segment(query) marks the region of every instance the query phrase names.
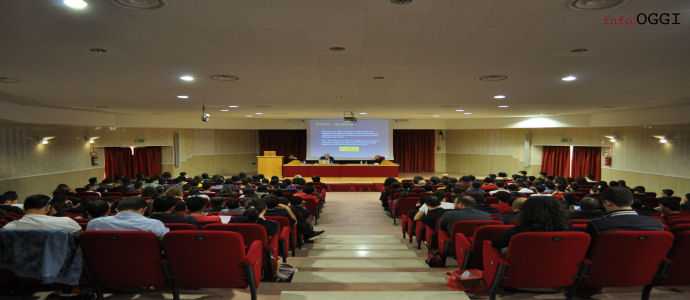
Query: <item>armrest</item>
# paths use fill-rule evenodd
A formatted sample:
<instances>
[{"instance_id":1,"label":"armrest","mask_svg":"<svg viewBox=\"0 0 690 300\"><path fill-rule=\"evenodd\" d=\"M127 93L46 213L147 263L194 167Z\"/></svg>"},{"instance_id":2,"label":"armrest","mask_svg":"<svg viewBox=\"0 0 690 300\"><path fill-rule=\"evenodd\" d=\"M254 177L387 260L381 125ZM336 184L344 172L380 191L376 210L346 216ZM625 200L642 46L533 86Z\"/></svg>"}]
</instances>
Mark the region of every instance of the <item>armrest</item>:
<instances>
[{"instance_id":1,"label":"armrest","mask_svg":"<svg viewBox=\"0 0 690 300\"><path fill-rule=\"evenodd\" d=\"M495 249L489 240L485 240L482 247L483 255L484 278L487 286L492 286L499 268L500 265L509 266L509 263L503 257L496 248Z\"/></svg>"},{"instance_id":2,"label":"armrest","mask_svg":"<svg viewBox=\"0 0 690 300\"><path fill-rule=\"evenodd\" d=\"M455 251L457 263L460 269L462 270L465 268L469 254L471 250L471 244L465 236L465 235L461 233L456 233L454 241L455 247Z\"/></svg>"},{"instance_id":3,"label":"armrest","mask_svg":"<svg viewBox=\"0 0 690 300\"><path fill-rule=\"evenodd\" d=\"M287 227L282 227L279 235L281 240L288 240L289 242L290 236L290 229Z\"/></svg>"},{"instance_id":4,"label":"armrest","mask_svg":"<svg viewBox=\"0 0 690 300\"><path fill-rule=\"evenodd\" d=\"M262 242L258 241L253 241L250 246L243 261L244 264L250 266L253 272L254 277L257 284L261 281L262 274L263 260L263 246Z\"/></svg>"}]
</instances>

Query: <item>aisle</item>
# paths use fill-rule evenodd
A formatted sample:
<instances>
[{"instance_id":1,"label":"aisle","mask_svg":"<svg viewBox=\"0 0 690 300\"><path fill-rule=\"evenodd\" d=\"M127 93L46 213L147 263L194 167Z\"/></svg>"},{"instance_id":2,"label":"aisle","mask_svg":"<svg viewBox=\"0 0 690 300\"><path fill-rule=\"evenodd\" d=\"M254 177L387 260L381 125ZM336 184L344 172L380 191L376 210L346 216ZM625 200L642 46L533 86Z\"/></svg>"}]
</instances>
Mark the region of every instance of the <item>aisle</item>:
<instances>
[{"instance_id":1,"label":"aisle","mask_svg":"<svg viewBox=\"0 0 690 300\"><path fill-rule=\"evenodd\" d=\"M290 263L297 267L299 271L289 286L285 286L281 294L280 300L343 299L376 300L427 299L467 299L464 293L449 291L445 284L445 269L429 269L424 262L425 252L414 249L401 239L399 226L393 226L390 219L384 215L377 199L379 193L329 193L326 207L318 227L326 230L326 234L311 245L299 252L297 257L290 259Z\"/></svg>"}]
</instances>

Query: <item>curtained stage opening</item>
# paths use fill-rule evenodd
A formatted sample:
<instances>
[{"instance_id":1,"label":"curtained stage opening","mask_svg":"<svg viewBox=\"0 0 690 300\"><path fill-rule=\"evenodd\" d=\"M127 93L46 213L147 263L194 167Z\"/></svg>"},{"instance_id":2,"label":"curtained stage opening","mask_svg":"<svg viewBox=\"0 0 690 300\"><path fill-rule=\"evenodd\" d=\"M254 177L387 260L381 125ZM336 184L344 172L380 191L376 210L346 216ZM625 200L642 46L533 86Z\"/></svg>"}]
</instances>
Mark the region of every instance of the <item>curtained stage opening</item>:
<instances>
[{"instance_id":1,"label":"curtained stage opening","mask_svg":"<svg viewBox=\"0 0 690 300\"><path fill-rule=\"evenodd\" d=\"M300 160L306 160L307 134L306 130L259 130L259 136L260 154L267 150L277 151L277 155L285 156L294 155Z\"/></svg>"},{"instance_id":2,"label":"curtained stage opening","mask_svg":"<svg viewBox=\"0 0 690 300\"><path fill-rule=\"evenodd\" d=\"M541 171L550 176L575 177L588 177L594 180L601 180L601 147L565 146L543 146Z\"/></svg>"},{"instance_id":3,"label":"curtained stage opening","mask_svg":"<svg viewBox=\"0 0 690 300\"><path fill-rule=\"evenodd\" d=\"M400 166L400 172L433 172L435 165L435 130L394 130L393 135L393 147L395 160Z\"/></svg>"},{"instance_id":4,"label":"curtained stage opening","mask_svg":"<svg viewBox=\"0 0 690 300\"><path fill-rule=\"evenodd\" d=\"M153 146L151 147L125 148L121 147L108 147L104 148L105 152L105 173L107 178L113 178L117 176L124 176L132 178L139 174L146 176L156 176L161 174L162 170L162 155L160 146Z\"/></svg>"}]
</instances>

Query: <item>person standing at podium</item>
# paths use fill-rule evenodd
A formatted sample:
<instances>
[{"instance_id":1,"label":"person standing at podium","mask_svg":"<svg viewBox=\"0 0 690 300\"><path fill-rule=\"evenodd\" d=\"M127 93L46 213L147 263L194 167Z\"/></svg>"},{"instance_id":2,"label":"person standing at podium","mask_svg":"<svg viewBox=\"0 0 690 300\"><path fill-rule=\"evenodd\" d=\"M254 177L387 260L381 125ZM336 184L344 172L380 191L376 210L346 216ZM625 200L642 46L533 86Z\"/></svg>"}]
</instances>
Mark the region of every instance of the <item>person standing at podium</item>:
<instances>
[{"instance_id":1,"label":"person standing at podium","mask_svg":"<svg viewBox=\"0 0 690 300\"><path fill-rule=\"evenodd\" d=\"M329 160L327 161L331 164L335 163L335 159L328 153L325 153L324 155L319 158L319 160Z\"/></svg>"}]
</instances>

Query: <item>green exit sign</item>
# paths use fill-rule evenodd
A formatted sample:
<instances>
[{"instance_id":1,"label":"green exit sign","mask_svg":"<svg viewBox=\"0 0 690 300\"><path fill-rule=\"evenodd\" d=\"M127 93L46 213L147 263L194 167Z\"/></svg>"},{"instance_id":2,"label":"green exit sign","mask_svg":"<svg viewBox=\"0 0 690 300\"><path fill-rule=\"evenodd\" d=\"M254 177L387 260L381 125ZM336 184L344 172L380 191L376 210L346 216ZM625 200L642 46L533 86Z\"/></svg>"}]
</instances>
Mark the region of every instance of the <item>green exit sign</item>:
<instances>
[{"instance_id":1,"label":"green exit sign","mask_svg":"<svg viewBox=\"0 0 690 300\"><path fill-rule=\"evenodd\" d=\"M144 143L145 141L146 140L142 138L138 138L133 141L136 143Z\"/></svg>"}]
</instances>

